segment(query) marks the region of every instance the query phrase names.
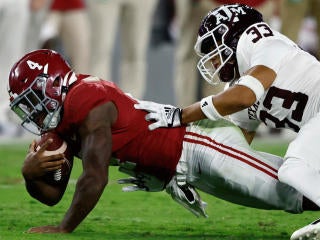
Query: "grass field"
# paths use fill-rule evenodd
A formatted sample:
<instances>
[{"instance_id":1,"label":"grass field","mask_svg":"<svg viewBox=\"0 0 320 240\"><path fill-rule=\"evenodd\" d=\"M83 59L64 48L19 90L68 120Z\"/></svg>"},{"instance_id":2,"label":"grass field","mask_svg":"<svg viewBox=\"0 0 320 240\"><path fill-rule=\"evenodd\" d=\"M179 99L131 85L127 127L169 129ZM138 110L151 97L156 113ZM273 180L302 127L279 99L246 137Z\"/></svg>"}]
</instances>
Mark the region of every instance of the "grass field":
<instances>
[{"instance_id":1,"label":"grass field","mask_svg":"<svg viewBox=\"0 0 320 240\"><path fill-rule=\"evenodd\" d=\"M209 215L208 219L197 218L173 201L165 192L155 193L138 192L128 193L121 192L121 186L116 183L116 179L124 177L116 168L111 168L109 184L96 207L74 233L65 235L27 234L26 230L33 226L58 224L70 203L77 178L80 173L80 161L76 160L69 185L65 195L61 202L53 207L44 206L31 198L25 190L23 180L20 173L21 166L28 144L23 142L14 144L0 144L0 240L20 240L29 239L33 240L40 239L50 240L57 239L93 239L97 240L104 239L138 239L173 240L185 239L196 240L276 240L289 239L291 234L295 229L304 225L315 219L320 214L307 212L300 215L295 215L279 211L270 211L251 209L225 202L203 193L202 197L208 204L207 211ZM271 143L267 144L255 143L255 148L281 155L285 152L286 144Z\"/></svg>"}]
</instances>

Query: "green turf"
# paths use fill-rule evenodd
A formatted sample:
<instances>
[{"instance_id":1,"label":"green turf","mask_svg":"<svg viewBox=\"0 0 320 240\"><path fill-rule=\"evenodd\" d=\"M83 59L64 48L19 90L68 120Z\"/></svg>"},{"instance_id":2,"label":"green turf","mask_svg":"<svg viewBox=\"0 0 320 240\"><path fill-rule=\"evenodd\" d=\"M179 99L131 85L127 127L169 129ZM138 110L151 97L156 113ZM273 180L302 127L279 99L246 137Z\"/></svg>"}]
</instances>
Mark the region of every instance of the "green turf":
<instances>
[{"instance_id":1,"label":"green turf","mask_svg":"<svg viewBox=\"0 0 320 240\"><path fill-rule=\"evenodd\" d=\"M167 240L189 239L196 240L207 240L211 239L220 240L277 240L288 239L294 230L317 218L318 214L309 212L299 215L295 215L279 211L269 211L246 208L225 202L201 192L202 197L208 204L207 211L209 215L208 219L197 218L173 201L165 192L155 193L138 192L130 193L121 192L121 186L116 183L116 179L124 177L114 166L110 171L110 182L97 206L77 229L74 233L65 235L39 234L28 234L24 231L33 226L58 224L70 203L75 185L76 178L80 173L80 161L76 160L70 183L63 199L59 204L53 207L44 206L31 198L25 190L20 171L21 166L28 144L5 145L1 144L0 150L0 240L49 239L73 239L77 240L86 239L144 239ZM269 151L280 155L284 154L286 144L265 144L260 142L254 143L254 147L260 150Z\"/></svg>"}]
</instances>

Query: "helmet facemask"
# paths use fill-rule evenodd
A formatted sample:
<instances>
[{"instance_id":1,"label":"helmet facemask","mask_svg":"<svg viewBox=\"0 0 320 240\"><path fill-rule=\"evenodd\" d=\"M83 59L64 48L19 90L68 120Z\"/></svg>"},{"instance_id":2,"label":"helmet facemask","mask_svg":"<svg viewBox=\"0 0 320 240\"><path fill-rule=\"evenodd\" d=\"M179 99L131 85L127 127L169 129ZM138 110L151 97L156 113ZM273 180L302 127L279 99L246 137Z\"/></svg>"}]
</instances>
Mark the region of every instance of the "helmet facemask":
<instances>
[{"instance_id":1,"label":"helmet facemask","mask_svg":"<svg viewBox=\"0 0 320 240\"><path fill-rule=\"evenodd\" d=\"M40 74L34 81L27 89L17 96L12 95L13 100L11 102L10 107L18 116L22 121L21 125L27 130L35 134L39 135L43 132L47 131L56 127L60 120L60 116L61 106L58 101L50 97L46 93L46 86L48 82L48 75L44 74Z\"/></svg>"},{"instance_id":2,"label":"helmet facemask","mask_svg":"<svg viewBox=\"0 0 320 240\"><path fill-rule=\"evenodd\" d=\"M212 30L199 37L195 45L195 51L201 58L198 63L197 66L202 76L208 83L212 85L216 85L221 82L229 82L235 79L237 72L236 67L236 63L235 54L232 48L228 46L225 42L225 37L229 30L225 24L220 24Z\"/></svg>"}]
</instances>

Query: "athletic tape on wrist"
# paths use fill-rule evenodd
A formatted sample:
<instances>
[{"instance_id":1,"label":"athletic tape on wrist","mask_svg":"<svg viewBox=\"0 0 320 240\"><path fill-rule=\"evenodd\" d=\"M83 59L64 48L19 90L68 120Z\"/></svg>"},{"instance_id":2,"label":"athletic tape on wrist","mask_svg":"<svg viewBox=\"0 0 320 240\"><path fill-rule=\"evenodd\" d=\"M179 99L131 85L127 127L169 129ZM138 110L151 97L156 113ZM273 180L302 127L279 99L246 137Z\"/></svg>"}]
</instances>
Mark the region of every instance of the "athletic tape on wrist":
<instances>
[{"instance_id":1,"label":"athletic tape on wrist","mask_svg":"<svg viewBox=\"0 0 320 240\"><path fill-rule=\"evenodd\" d=\"M244 75L246 76L242 76L236 83L238 85L242 85L247 87L251 89L254 93L256 97L256 100L260 99L264 93L265 90L262 84L259 80L254 77L249 75Z\"/></svg>"},{"instance_id":2,"label":"athletic tape on wrist","mask_svg":"<svg viewBox=\"0 0 320 240\"><path fill-rule=\"evenodd\" d=\"M200 106L202 111L207 118L214 121L219 119L224 117L220 115L214 106L212 100L212 96L209 96L204 98L200 101Z\"/></svg>"}]
</instances>

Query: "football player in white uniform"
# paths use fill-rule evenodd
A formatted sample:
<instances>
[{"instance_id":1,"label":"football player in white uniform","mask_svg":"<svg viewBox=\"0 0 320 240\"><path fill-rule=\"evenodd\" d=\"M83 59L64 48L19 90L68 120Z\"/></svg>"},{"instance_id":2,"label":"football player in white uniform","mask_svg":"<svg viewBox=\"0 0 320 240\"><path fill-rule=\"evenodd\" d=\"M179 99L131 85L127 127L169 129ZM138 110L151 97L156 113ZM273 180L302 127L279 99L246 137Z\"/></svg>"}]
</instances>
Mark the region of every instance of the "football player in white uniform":
<instances>
[{"instance_id":1,"label":"football player in white uniform","mask_svg":"<svg viewBox=\"0 0 320 240\"><path fill-rule=\"evenodd\" d=\"M248 142L251 143L257 129L261 122L272 128L286 128L297 132L296 138L290 143L285 156L285 161L278 171L280 181L289 184L315 203L320 207L320 153L318 149L320 149L320 131L320 64L316 58L304 51L292 41L278 32L272 29L264 22L261 14L251 7L240 4L224 5L210 11L201 23L195 50L201 58L197 66L204 79L213 85L223 82L228 82L228 87L223 92L214 96L205 97L201 101L182 109L169 105L163 105L150 102L140 102L136 107L150 112L146 119L155 121L148 126L150 130L160 127L173 127L206 118L215 120L229 116L232 121L242 128ZM320 220L315 222L297 231L292 235L290 239L320 239Z\"/></svg>"}]
</instances>

